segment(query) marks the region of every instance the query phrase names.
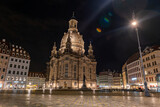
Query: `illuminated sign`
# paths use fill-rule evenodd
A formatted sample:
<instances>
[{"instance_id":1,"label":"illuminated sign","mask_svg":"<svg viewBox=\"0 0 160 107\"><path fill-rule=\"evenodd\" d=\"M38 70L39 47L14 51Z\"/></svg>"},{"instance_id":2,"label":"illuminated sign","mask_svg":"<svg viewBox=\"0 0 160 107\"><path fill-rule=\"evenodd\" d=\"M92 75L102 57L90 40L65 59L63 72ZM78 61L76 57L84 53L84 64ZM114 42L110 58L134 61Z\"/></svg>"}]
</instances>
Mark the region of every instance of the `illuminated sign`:
<instances>
[{"instance_id":1,"label":"illuminated sign","mask_svg":"<svg viewBox=\"0 0 160 107\"><path fill-rule=\"evenodd\" d=\"M0 82L0 88L2 88L2 84Z\"/></svg>"},{"instance_id":2,"label":"illuminated sign","mask_svg":"<svg viewBox=\"0 0 160 107\"><path fill-rule=\"evenodd\" d=\"M137 80L137 78L132 78L132 81Z\"/></svg>"},{"instance_id":3,"label":"illuminated sign","mask_svg":"<svg viewBox=\"0 0 160 107\"><path fill-rule=\"evenodd\" d=\"M19 83L19 81L14 81L14 83Z\"/></svg>"}]
</instances>

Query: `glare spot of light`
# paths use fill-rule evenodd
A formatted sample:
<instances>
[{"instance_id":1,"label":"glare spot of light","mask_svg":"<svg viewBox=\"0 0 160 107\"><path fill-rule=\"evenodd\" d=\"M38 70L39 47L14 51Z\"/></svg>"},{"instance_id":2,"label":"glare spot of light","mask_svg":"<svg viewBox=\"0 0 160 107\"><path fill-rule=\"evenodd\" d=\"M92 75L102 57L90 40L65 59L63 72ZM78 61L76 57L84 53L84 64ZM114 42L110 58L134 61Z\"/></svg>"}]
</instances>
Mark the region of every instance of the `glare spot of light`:
<instances>
[{"instance_id":1,"label":"glare spot of light","mask_svg":"<svg viewBox=\"0 0 160 107\"><path fill-rule=\"evenodd\" d=\"M113 16L113 15L110 11L108 14L110 17Z\"/></svg>"},{"instance_id":2,"label":"glare spot of light","mask_svg":"<svg viewBox=\"0 0 160 107\"><path fill-rule=\"evenodd\" d=\"M132 25L135 26L137 25L137 22L133 21L135 22L132 22Z\"/></svg>"},{"instance_id":3,"label":"glare spot of light","mask_svg":"<svg viewBox=\"0 0 160 107\"><path fill-rule=\"evenodd\" d=\"M103 31L99 28L96 28L97 32L101 33L99 32Z\"/></svg>"},{"instance_id":4,"label":"glare spot of light","mask_svg":"<svg viewBox=\"0 0 160 107\"><path fill-rule=\"evenodd\" d=\"M110 22L108 18L105 17L104 20L105 22L109 23Z\"/></svg>"}]
</instances>

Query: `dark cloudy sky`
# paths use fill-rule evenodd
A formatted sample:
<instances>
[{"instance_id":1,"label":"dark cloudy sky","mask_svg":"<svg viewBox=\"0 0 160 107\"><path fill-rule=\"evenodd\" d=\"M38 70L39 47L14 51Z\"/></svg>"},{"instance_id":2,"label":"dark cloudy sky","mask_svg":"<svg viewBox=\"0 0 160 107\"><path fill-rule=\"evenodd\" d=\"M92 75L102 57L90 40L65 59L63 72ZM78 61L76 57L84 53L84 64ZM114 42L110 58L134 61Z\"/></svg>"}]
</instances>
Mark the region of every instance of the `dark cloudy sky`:
<instances>
[{"instance_id":1,"label":"dark cloudy sky","mask_svg":"<svg viewBox=\"0 0 160 107\"><path fill-rule=\"evenodd\" d=\"M45 63L49 60L50 52L52 48L54 41L56 41L59 49L60 42L64 32L66 32L68 28L68 22L72 15L72 12L75 11L75 16L79 22L78 27L80 32L83 36L85 43L85 49L89 49L88 48L89 41L92 41L94 49L94 53L98 62L97 71L101 71L102 68L106 68L115 69L120 71L122 66L129 56L138 51L137 46L137 41L136 36L134 30L130 27L128 25L131 19L133 9L140 21L139 28L142 48L156 44L156 45L160 45L160 0L0 0L0 39L5 38L9 42L20 45L24 48L30 53L31 59L31 64L30 71L39 72L43 72L46 66ZM100 28L103 32L97 32L95 28ZM107 22L103 19L106 18Z\"/></svg>"}]
</instances>

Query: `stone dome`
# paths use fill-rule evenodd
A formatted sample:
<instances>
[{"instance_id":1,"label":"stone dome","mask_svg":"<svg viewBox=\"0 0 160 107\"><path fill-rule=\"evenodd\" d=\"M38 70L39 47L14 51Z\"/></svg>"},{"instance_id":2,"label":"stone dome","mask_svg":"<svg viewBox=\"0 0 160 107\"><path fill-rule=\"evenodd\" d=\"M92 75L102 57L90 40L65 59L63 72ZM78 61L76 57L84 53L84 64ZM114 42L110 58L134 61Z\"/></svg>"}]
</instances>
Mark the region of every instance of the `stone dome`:
<instances>
[{"instance_id":1,"label":"stone dome","mask_svg":"<svg viewBox=\"0 0 160 107\"><path fill-rule=\"evenodd\" d=\"M84 49L84 43L82 35L80 35L79 31L78 33L77 25L78 21L74 19L71 19L69 22L69 28L67 33L64 33L64 35L61 41L60 50L61 53L63 53L66 47L66 44L68 36L70 35L71 43L71 47L73 51L74 52L79 53L79 51L84 54L85 50Z\"/></svg>"}]
</instances>

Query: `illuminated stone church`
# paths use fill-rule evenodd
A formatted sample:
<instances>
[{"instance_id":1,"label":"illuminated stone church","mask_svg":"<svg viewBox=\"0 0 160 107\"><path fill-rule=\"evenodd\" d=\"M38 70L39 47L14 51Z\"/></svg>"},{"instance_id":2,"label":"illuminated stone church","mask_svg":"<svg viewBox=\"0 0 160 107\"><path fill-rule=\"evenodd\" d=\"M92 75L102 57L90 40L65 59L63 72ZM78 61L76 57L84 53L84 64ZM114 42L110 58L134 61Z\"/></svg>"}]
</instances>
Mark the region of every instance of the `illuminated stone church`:
<instances>
[{"instance_id":1,"label":"illuminated stone church","mask_svg":"<svg viewBox=\"0 0 160 107\"><path fill-rule=\"evenodd\" d=\"M78 89L82 88L83 82L84 79L86 84L87 88L92 88L92 89L96 88L96 67L97 63L94 57L93 53L92 44L90 43L87 56L86 54L85 56L84 42L83 37L78 31L77 26L78 21L76 20L74 16L73 16L69 22L69 28L67 33L64 33L64 35L61 41L60 49L58 50L57 51L56 43L54 43L53 49L51 52L50 66L49 81L50 87L60 89Z\"/></svg>"}]
</instances>

